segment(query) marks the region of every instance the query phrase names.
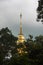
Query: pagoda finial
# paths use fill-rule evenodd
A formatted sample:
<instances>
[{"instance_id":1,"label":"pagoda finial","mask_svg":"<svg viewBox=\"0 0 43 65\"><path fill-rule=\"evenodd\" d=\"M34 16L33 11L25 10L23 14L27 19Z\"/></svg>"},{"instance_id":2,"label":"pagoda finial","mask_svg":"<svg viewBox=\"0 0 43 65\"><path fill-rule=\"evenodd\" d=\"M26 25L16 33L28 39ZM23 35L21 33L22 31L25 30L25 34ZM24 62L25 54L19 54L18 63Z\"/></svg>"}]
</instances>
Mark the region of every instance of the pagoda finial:
<instances>
[{"instance_id":1,"label":"pagoda finial","mask_svg":"<svg viewBox=\"0 0 43 65\"><path fill-rule=\"evenodd\" d=\"M20 12L20 33L22 36L22 14Z\"/></svg>"}]
</instances>

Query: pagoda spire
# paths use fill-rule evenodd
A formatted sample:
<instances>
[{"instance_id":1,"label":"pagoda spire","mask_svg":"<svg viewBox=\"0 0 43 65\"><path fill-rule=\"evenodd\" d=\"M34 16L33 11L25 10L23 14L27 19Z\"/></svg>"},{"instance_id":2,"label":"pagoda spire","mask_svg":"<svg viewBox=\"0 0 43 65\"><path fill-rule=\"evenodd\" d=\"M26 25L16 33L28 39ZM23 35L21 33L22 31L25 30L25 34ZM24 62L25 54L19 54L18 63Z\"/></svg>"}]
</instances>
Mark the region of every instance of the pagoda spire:
<instances>
[{"instance_id":1,"label":"pagoda spire","mask_svg":"<svg viewBox=\"0 0 43 65\"><path fill-rule=\"evenodd\" d=\"M22 14L20 14L20 33L18 34L22 35Z\"/></svg>"},{"instance_id":2,"label":"pagoda spire","mask_svg":"<svg viewBox=\"0 0 43 65\"><path fill-rule=\"evenodd\" d=\"M25 39L25 38L22 31L22 14L20 14L20 29L17 42L17 46L19 43L24 43Z\"/></svg>"}]
</instances>

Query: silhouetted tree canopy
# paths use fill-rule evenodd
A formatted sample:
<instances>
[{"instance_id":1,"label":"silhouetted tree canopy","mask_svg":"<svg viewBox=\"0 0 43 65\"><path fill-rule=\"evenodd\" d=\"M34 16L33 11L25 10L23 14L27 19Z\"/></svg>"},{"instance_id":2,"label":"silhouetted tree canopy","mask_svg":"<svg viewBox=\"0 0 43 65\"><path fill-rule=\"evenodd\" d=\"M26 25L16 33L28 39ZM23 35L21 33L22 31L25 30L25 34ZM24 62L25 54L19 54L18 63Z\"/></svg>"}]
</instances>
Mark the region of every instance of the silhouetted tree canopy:
<instances>
[{"instance_id":1,"label":"silhouetted tree canopy","mask_svg":"<svg viewBox=\"0 0 43 65\"><path fill-rule=\"evenodd\" d=\"M42 35L36 36L34 40L32 39L33 37L34 36L30 35L29 36L26 42L25 41L23 45L21 44L17 45L16 40L17 42L17 37L15 37L12 33L8 28L9 27L6 28L2 28L0 31L0 65L43 65L43 36ZM27 51L27 53L23 53L22 55L19 54L17 50L19 48L21 48L19 49L24 48L22 49L24 52ZM12 56L9 60L8 54L10 52ZM6 55L8 58L6 59L5 60ZM23 47L26 46L26 48Z\"/></svg>"},{"instance_id":2,"label":"silhouetted tree canopy","mask_svg":"<svg viewBox=\"0 0 43 65\"><path fill-rule=\"evenodd\" d=\"M37 17L37 21L39 21L43 22L43 0L38 0L38 4L37 13L38 13Z\"/></svg>"}]
</instances>

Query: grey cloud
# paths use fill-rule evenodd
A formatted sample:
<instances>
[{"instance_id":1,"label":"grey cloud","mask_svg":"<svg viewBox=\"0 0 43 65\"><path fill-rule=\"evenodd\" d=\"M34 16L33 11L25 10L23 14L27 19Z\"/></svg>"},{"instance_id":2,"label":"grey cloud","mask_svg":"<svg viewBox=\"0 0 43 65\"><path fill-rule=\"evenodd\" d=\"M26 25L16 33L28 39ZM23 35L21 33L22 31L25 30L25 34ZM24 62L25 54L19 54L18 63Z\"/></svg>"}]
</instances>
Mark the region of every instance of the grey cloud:
<instances>
[{"instance_id":1,"label":"grey cloud","mask_svg":"<svg viewBox=\"0 0 43 65\"><path fill-rule=\"evenodd\" d=\"M6 27L7 26L12 30L13 34L17 35L19 31L19 25L20 19L19 16L21 11L23 16L22 17L23 31L26 37L29 31L29 35L31 31L31 34L35 34L34 35L39 33L40 34L41 33L42 35L43 31L43 25L39 23L36 22L37 13L36 15L37 2L39 0L0 0L0 28ZM41 31L41 32L40 33L40 31Z\"/></svg>"}]
</instances>

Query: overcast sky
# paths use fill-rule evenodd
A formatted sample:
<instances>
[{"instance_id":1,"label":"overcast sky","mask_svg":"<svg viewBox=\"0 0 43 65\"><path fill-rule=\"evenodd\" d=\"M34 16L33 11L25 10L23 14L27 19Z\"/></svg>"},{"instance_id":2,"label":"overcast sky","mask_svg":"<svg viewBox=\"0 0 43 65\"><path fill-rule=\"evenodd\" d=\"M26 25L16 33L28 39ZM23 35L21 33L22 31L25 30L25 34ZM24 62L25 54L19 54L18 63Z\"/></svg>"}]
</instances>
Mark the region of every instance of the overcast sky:
<instances>
[{"instance_id":1,"label":"overcast sky","mask_svg":"<svg viewBox=\"0 0 43 65\"><path fill-rule=\"evenodd\" d=\"M0 29L4 27L8 27L12 32L15 36L17 36L19 32L19 28L20 18L19 16L22 11L22 22L23 32L25 37L28 37L29 34L32 34L34 36L38 36L36 35L42 34L43 36L43 24L39 22L40 23L36 22L37 15L37 11L36 10L38 6L38 0L0 0Z\"/></svg>"}]
</instances>

